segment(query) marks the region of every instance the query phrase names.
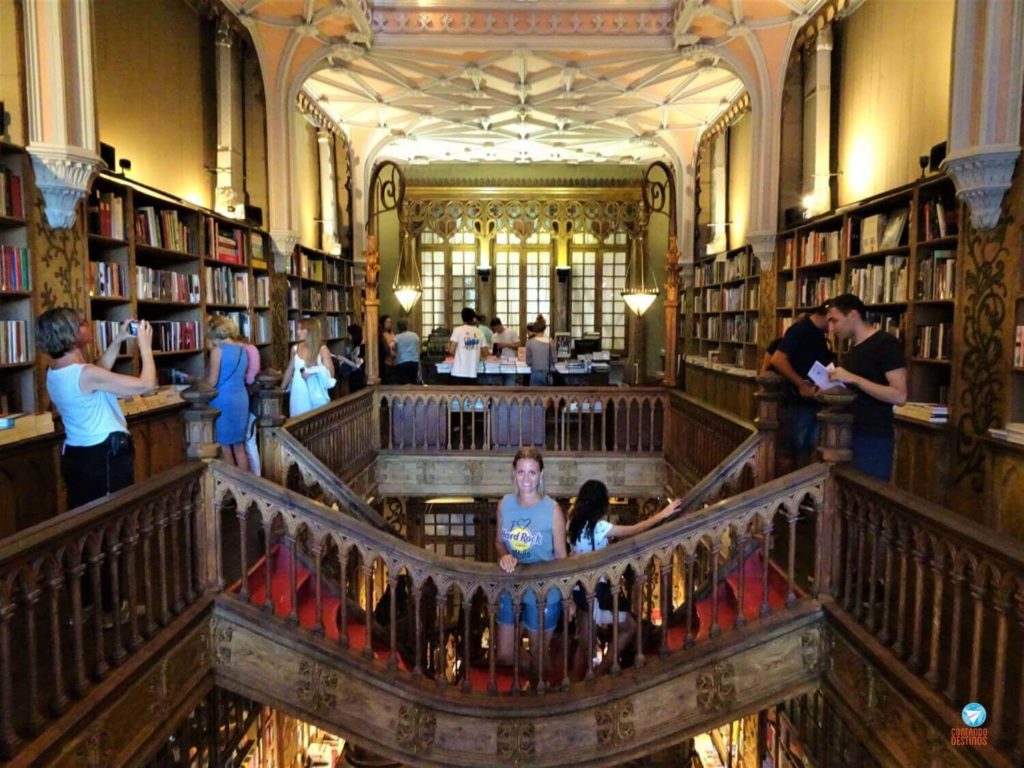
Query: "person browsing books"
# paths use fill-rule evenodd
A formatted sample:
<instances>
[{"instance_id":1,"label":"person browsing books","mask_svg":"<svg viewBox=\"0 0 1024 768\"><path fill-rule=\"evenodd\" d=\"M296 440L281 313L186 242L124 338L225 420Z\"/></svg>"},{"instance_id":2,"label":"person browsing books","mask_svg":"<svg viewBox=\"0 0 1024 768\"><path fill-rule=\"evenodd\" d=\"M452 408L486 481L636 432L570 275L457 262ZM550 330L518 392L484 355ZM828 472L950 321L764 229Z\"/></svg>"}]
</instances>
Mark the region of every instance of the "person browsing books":
<instances>
[{"instance_id":1,"label":"person browsing books","mask_svg":"<svg viewBox=\"0 0 1024 768\"><path fill-rule=\"evenodd\" d=\"M818 431L817 419L818 403L813 399L818 389L806 378L815 361L827 366L834 358L825 335L828 323L824 308L819 307L795 322L785 333L771 358L771 368L787 379L790 385L787 389L785 404L785 418L782 439L782 452L798 467L809 463L816 448Z\"/></svg>"},{"instance_id":2,"label":"person browsing books","mask_svg":"<svg viewBox=\"0 0 1024 768\"><path fill-rule=\"evenodd\" d=\"M894 448L893 405L904 405L907 399L906 365L902 343L894 336L875 327L865 319L866 309L860 298L853 294L843 294L825 302L829 329L841 339L849 339L853 345L843 356L842 365L831 372L830 378L855 388L857 398L851 408L854 418L852 429L853 467L887 482L890 478Z\"/></svg>"},{"instance_id":3,"label":"person browsing books","mask_svg":"<svg viewBox=\"0 0 1024 768\"><path fill-rule=\"evenodd\" d=\"M454 329L449 341L449 354L454 357L451 372L451 383L456 384L475 384L477 379L478 366L482 356L486 356L490 352L483 333L476 325L476 312L471 308L467 307L462 310L461 315L464 324Z\"/></svg>"}]
</instances>

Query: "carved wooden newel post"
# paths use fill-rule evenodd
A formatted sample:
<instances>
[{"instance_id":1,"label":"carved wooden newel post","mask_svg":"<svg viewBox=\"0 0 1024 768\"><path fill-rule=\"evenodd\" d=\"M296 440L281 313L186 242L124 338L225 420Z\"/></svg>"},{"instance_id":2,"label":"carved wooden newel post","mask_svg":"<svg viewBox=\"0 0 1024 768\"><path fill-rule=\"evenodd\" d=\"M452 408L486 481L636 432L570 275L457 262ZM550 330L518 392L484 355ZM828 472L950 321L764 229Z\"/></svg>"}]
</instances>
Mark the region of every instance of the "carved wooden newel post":
<instances>
[{"instance_id":1,"label":"carved wooden newel post","mask_svg":"<svg viewBox=\"0 0 1024 768\"><path fill-rule=\"evenodd\" d=\"M189 404L183 415L186 433L187 457L191 460L213 459L219 455L219 447L216 442L214 424L220 412L217 408L212 407L208 404L216 397L217 391L204 382L197 382L181 393L182 398Z\"/></svg>"},{"instance_id":2,"label":"carved wooden newel post","mask_svg":"<svg viewBox=\"0 0 1024 768\"><path fill-rule=\"evenodd\" d=\"M755 423L762 438L758 453L757 472L758 484L774 479L776 472L776 461L778 430L780 426L781 406L784 395L784 381L781 376L773 373L765 373L757 377L759 388L755 395L757 402L757 413Z\"/></svg>"},{"instance_id":3,"label":"carved wooden newel post","mask_svg":"<svg viewBox=\"0 0 1024 768\"><path fill-rule=\"evenodd\" d=\"M822 460L832 465L848 462L853 458L851 449L853 416L849 409L857 395L847 390L820 392L816 398L823 406L817 416L820 426L820 448ZM837 576L838 562L833 562L832 558L841 551L841 529L837 488L834 477L831 472L826 481L823 502L816 521L815 569L815 596L832 593L833 574Z\"/></svg>"},{"instance_id":4,"label":"carved wooden newel post","mask_svg":"<svg viewBox=\"0 0 1024 768\"><path fill-rule=\"evenodd\" d=\"M270 430L281 426L285 421L283 404L284 390L280 387L283 377L279 371L269 369L260 373L257 377L260 386L257 395L257 420L258 438L262 475L267 478L284 484L279 459L274 443L269 436Z\"/></svg>"}]
</instances>

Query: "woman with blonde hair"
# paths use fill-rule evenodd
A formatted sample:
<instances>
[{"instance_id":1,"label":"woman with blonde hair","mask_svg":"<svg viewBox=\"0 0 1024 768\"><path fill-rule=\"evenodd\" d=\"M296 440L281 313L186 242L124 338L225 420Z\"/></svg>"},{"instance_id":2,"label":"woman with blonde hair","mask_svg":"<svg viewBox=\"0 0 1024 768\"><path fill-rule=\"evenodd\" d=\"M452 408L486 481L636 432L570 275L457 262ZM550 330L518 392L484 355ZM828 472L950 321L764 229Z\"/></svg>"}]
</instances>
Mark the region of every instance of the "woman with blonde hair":
<instances>
[{"instance_id":1,"label":"woman with blonde hair","mask_svg":"<svg viewBox=\"0 0 1024 768\"><path fill-rule=\"evenodd\" d=\"M293 349L292 358L284 374L283 387L290 390L289 403L289 414L293 418L309 411L326 405L330 400L329 390L336 384L334 364L329 350L322 342L322 332L320 321L314 318L307 318L300 321L297 334L298 342Z\"/></svg>"},{"instance_id":2,"label":"woman with blonde hair","mask_svg":"<svg viewBox=\"0 0 1024 768\"><path fill-rule=\"evenodd\" d=\"M211 346L206 383L217 390L217 395L209 405L220 410L215 425L216 439L222 448L222 460L229 464L234 464L246 471L251 471L245 447L249 410L248 395L245 385L245 378L248 358L243 344L238 341L239 331L234 321L225 316L215 315L207 320L207 337Z\"/></svg>"}]
</instances>

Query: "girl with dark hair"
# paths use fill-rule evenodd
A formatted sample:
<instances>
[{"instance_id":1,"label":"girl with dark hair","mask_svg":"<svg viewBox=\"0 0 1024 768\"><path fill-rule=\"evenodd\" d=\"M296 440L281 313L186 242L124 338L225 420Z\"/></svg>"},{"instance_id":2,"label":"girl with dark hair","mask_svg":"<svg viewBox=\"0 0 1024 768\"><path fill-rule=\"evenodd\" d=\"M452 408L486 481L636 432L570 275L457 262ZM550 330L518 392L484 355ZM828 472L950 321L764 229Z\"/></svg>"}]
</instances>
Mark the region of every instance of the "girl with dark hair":
<instances>
[{"instance_id":1,"label":"girl with dark hair","mask_svg":"<svg viewBox=\"0 0 1024 768\"><path fill-rule=\"evenodd\" d=\"M610 539L620 540L642 533L679 511L681 500L672 500L656 514L633 525L617 525L608 521L609 507L609 495L605 483L595 480L588 480L580 488L571 512L568 528L568 536L574 556L601 550L607 546ZM573 674L578 680L584 677L593 648L588 655L587 649L592 634L591 623L601 627L610 626L615 620L619 625L619 649L628 647L636 632L636 622L627 610L620 610L617 617L613 617L613 596L611 586L607 579L602 579L597 585L592 616L582 586L577 584L572 593L577 610L578 643L573 665ZM614 659L607 653L594 673L602 674L610 669Z\"/></svg>"},{"instance_id":2,"label":"girl with dark hair","mask_svg":"<svg viewBox=\"0 0 1024 768\"><path fill-rule=\"evenodd\" d=\"M396 355L397 347L392 318L386 314L380 317L378 346L381 378L383 384L391 384L396 382Z\"/></svg>"},{"instance_id":3,"label":"girl with dark hair","mask_svg":"<svg viewBox=\"0 0 1024 768\"><path fill-rule=\"evenodd\" d=\"M534 447L522 447L513 458L513 480L515 492L504 496L498 506L496 547L500 566L506 573L513 573L519 564L539 563L566 557L565 520L560 506L543 490L543 457ZM539 648L541 620L549 638L561 615L561 598L557 589L551 589L543 598L543 610L537 605L542 599L531 590L523 595L521 605L521 621L529 633L531 651ZM519 640L515 635L515 616L512 598L506 593L501 593L497 614L497 659L504 664L513 663L515 645ZM532 654L527 654L530 681L536 683L538 674Z\"/></svg>"}]
</instances>

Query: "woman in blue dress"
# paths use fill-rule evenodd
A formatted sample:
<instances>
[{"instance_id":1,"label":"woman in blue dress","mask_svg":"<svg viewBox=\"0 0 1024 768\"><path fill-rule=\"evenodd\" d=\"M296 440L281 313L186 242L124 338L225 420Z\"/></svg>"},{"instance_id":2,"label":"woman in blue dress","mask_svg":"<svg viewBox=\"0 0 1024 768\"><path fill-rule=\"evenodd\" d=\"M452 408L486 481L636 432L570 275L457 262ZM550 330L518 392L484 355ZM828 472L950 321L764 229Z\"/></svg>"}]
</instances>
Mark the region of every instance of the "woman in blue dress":
<instances>
[{"instance_id":1,"label":"woman in blue dress","mask_svg":"<svg viewBox=\"0 0 1024 768\"><path fill-rule=\"evenodd\" d=\"M234 321L224 316L212 316L207 322L207 338L211 345L208 372L205 382L217 390L217 395L209 404L221 411L215 423L216 440L222 448L221 457L226 463L236 465L246 471L251 471L245 447L249 410L249 399L245 384L247 357L244 345L235 340L238 335L238 329Z\"/></svg>"}]
</instances>

